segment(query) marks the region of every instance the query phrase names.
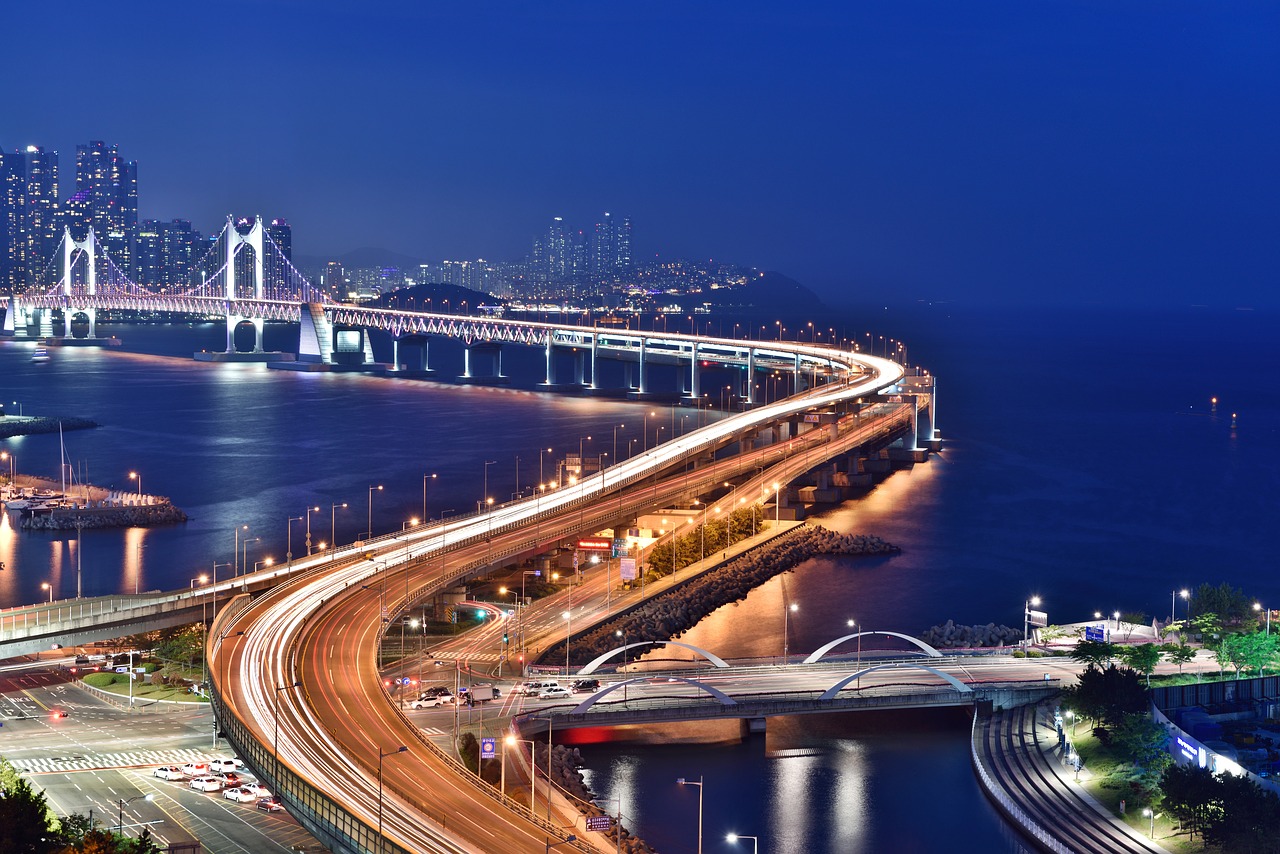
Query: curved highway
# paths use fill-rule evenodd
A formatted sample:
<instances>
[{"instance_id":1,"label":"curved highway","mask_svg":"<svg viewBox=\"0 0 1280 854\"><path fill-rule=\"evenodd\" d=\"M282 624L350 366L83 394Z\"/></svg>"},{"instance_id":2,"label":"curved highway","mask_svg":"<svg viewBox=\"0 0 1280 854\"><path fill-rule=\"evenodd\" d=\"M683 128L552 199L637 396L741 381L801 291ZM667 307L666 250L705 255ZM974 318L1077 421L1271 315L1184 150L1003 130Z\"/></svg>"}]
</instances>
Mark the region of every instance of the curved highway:
<instances>
[{"instance_id":1,"label":"curved highway","mask_svg":"<svg viewBox=\"0 0 1280 854\"><path fill-rule=\"evenodd\" d=\"M210 636L211 673L228 715L267 750L267 766L276 760L366 826L360 833L329 834L326 842L348 850L384 850L368 830L380 827L390 852L534 851L565 836L466 777L458 765L429 744L414 724L389 702L378 672L378 642L384 623L411 601L445 586L474 567L573 529L596 500L653 476L658 499L657 476L695 454L705 453L753 428L808 410L870 395L897 382L904 374L898 363L829 347L785 343L769 348L821 359L842 375L799 395L720 420L663 444L568 487L401 536L384 537L294 564L307 571L251 602L241 595L219 615Z\"/></svg>"}]
</instances>

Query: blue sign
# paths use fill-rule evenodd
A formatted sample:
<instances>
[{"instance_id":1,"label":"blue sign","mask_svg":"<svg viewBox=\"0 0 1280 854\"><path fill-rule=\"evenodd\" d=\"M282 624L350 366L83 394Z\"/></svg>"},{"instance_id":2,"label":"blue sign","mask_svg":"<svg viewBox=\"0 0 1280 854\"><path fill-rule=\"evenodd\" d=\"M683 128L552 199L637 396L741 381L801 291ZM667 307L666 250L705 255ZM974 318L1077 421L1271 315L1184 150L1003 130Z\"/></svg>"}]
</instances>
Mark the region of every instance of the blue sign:
<instances>
[{"instance_id":1,"label":"blue sign","mask_svg":"<svg viewBox=\"0 0 1280 854\"><path fill-rule=\"evenodd\" d=\"M481 746L480 759L491 759L496 758L496 738L481 738Z\"/></svg>"},{"instance_id":2,"label":"blue sign","mask_svg":"<svg viewBox=\"0 0 1280 854\"><path fill-rule=\"evenodd\" d=\"M410 677L402 677L399 684L406 685L412 684Z\"/></svg>"},{"instance_id":3,"label":"blue sign","mask_svg":"<svg viewBox=\"0 0 1280 854\"><path fill-rule=\"evenodd\" d=\"M1085 631L1084 639L1088 641L1105 642L1105 629L1100 626L1086 626Z\"/></svg>"}]
</instances>

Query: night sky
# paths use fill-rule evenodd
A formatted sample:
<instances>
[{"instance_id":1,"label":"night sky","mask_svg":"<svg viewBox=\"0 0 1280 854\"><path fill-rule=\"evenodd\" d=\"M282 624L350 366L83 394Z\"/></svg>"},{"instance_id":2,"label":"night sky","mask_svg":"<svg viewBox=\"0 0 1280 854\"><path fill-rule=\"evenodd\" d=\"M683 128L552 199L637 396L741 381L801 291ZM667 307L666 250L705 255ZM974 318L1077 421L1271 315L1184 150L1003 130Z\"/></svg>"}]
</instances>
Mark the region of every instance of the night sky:
<instances>
[{"instance_id":1,"label":"night sky","mask_svg":"<svg viewBox=\"0 0 1280 854\"><path fill-rule=\"evenodd\" d=\"M290 219L297 253L326 256L374 245L430 260L521 257L554 214L587 229L604 210L634 218L636 257L714 258L785 272L833 301L934 299L970 302L1260 306L1280 304L1280 4L1273 2L1072 2L1013 0L1009 2L687 3L254 2L105 4L9 4L0 23L0 145L9 150L34 143L62 151L63 196L71 192L75 144L103 138L139 164L141 218L188 218L207 233L229 212Z\"/></svg>"}]
</instances>

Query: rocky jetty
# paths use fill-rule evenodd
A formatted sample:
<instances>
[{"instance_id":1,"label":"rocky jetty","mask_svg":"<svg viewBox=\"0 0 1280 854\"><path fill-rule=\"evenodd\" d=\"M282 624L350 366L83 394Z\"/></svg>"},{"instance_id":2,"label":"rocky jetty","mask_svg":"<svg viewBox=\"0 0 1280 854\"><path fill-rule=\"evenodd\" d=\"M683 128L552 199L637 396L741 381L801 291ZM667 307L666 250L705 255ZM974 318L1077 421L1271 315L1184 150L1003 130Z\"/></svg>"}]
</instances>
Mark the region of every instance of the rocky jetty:
<instances>
[{"instance_id":1,"label":"rocky jetty","mask_svg":"<svg viewBox=\"0 0 1280 854\"><path fill-rule=\"evenodd\" d=\"M957 626L952 620L948 620L944 625L932 627L919 635L920 639L934 647L942 649L992 647L1014 646L1024 638L1020 630L1002 625L998 626L993 623L969 626L963 625Z\"/></svg>"},{"instance_id":2,"label":"rocky jetty","mask_svg":"<svg viewBox=\"0 0 1280 854\"><path fill-rule=\"evenodd\" d=\"M677 588L650 599L632 611L614 619L572 640L571 661L580 665L617 646L615 632L621 631L628 642L665 640L676 637L721 606L741 600L755 587L811 558L821 555L888 555L900 553L899 548L874 536L842 534L817 526L802 526L693 579ZM542 652L542 660L564 661L564 647L562 642Z\"/></svg>"},{"instance_id":3,"label":"rocky jetty","mask_svg":"<svg viewBox=\"0 0 1280 854\"><path fill-rule=\"evenodd\" d=\"M29 513L22 515L21 528L28 530L66 530L127 527L149 527L186 522L188 518L185 512L164 500L154 503L109 507L98 507L83 509L58 509L48 513Z\"/></svg>"},{"instance_id":4,"label":"rocky jetty","mask_svg":"<svg viewBox=\"0 0 1280 854\"><path fill-rule=\"evenodd\" d=\"M60 428L65 431L94 428L102 425L88 419L73 417L27 417L9 416L0 418L0 438L7 438L15 436L51 433L57 433Z\"/></svg>"},{"instance_id":5,"label":"rocky jetty","mask_svg":"<svg viewBox=\"0 0 1280 854\"><path fill-rule=\"evenodd\" d=\"M550 773L546 775L559 789L577 802L579 813L585 816L601 816L607 813L592 802L593 794L587 786L579 768L584 764L578 748L569 748L563 745L555 745L550 752ZM614 847L630 854L651 854L654 850L640 839L631 835L626 829L615 826L606 834L611 840L615 840ZM547 773L548 750L545 744L538 741L535 745L537 766ZM621 833L620 844L616 839L617 833Z\"/></svg>"}]
</instances>

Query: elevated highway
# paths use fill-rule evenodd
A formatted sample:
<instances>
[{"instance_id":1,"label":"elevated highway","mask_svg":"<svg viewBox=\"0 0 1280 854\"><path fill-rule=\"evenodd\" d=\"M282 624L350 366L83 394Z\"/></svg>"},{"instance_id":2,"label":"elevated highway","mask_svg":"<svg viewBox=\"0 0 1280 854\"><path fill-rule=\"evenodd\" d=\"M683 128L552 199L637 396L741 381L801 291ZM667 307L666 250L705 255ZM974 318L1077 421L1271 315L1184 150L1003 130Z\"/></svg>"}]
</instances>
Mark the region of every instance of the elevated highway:
<instances>
[{"instance_id":1,"label":"elevated highway","mask_svg":"<svg viewBox=\"0 0 1280 854\"><path fill-rule=\"evenodd\" d=\"M533 850L562 835L510 800L505 803L476 787L451 759L429 744L388 698L378 671L378 640L388 624L413 603L506 556L531 553L573 531L585 531L752 471L755 477L739 488L749 494L766 483L783 483L828 457L886 431L915 432L916 407L885 402L877 412L848 414L838 423L718 461L714 450L777 421L818 409L839 407L895 385L904 374L896 363L826 348L795 345L816 352L841 374L806 393L730 417L668 442L569 487L386 542L338 553L325 565L257 597L240 596L215 620L209 649L216 704L227 737L320 839L339 851ZM710 457L686 473L672 470L705 456Z\"/></svg>"}]
</instances>

